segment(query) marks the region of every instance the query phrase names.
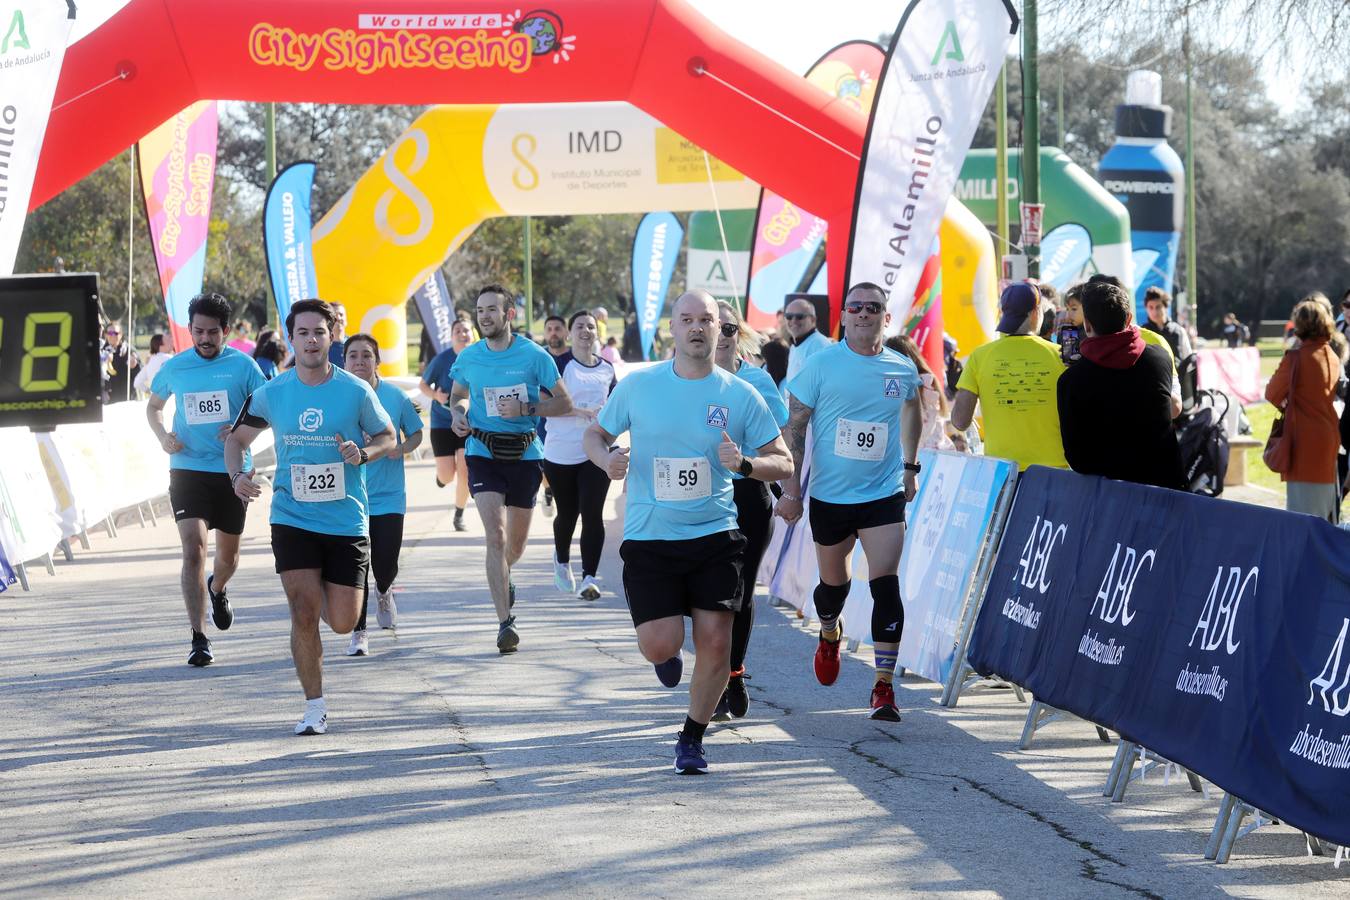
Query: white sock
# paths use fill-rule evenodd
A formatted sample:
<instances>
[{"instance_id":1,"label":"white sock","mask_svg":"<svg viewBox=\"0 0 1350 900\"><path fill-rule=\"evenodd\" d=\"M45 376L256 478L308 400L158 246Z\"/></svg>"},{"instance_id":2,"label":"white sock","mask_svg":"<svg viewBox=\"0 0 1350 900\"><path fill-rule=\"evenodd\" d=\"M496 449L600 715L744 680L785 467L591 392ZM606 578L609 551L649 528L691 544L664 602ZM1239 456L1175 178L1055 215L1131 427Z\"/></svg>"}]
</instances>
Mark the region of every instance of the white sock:
<instances>
[{"instance_id":1,"label":"white sock","mask_svg":"<svg viewBox=\"0 0 1350 900\"><path fill-rule=\"evenodd\" d=\"M317 698L306 700L306 713L313 711L326 715L326 703L324 698L321 696Z\"/></svg>"}]
</instances>

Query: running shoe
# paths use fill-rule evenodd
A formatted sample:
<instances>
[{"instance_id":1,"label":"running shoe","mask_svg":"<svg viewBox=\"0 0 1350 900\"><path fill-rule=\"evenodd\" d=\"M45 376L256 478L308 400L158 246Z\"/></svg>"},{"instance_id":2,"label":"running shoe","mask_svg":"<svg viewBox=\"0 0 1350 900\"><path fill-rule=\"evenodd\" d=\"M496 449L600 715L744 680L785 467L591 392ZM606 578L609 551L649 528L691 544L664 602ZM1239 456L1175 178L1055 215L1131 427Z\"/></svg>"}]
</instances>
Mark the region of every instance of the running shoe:
<instances>
[{"instance_id":1,"label":"running shoe","mask_svg":"<svg viewBox=\"0 0 1350 900\"><path fill-rule=\"evenodd\" d=\"M304 716L296 726L294 732L296 736L315 735L321 735L326 733L326 711L318 710L307 707Z\"/></svg>"},{"instance_id":2,"label":"running shoe","mask_svg":"<svg viewBox=\"0 0 1350 900\"><path fill-rule=\"evenodd\" d=\"M513 608L516 602L516 587L513 582L508 582L509 596L509 608Z\"/></svg>"},{"instance_id":3,"label":"running shoe","mask_svg":"<svg viewBox=\"0 0 1350 900\"><path fill-rule=\"evenodd\" d=\"M456 532L467 532L467 526L463 518L463 510L457 510L453 519L453 527Z\"/></svg>"},{"instance_id":4,"label":"running shoe","mask_svg":"<svg viewBox=\"0 0 1350 900\"><path fill-rule=\"evenodd\" d=\"M377 605L377 621L382 629L396 629L397 609L392 586L389 592L381 592L377 589L376 593Z\"/></svg>"},{"instance_id":5,"label":"running shoe","mask_svg":"<svg viewBox=\"0 0 1350 900\"><path fill-rule=\"evenodd\" d=\"M361 630L354 630L346 652L348 656L365 656L369 655L369 645L367 631L363 629Z\"/></svg>"},{"instance_id":6,"label":"running shoe","mask_svg":"<svg viewBox=\"0 0 1350 900\"><path fill-rule=\"evenodd\" d=\"M677 774L705 774L707 770L707 763L702 743L687 740L681 735L677 735L674 769Z\"/></svg>"},{"instance_id":7,"label":"running shoe","mask_svg":"<svg viewBox=\"0 0 1350 900\"><path fill-rule=\"evenodd\" d=\"M553 495L551 489L546 487L544 493L542 508L543 514L545 518L552 518L555 512L554 508Z\"/></svg>"},{"instance_id":8,"label":"running shoe","mask_svg":"<svg viewBox=\"0 0 1350 900\"><path fill-rule=\"evenodd\" d=\"M589 601L595 601L602 595L594 576L586 575L583 579L578 595L581 599Z\"/></svg>"},{"instance_id":9,"label":"running shoe","mask_svg":"<svg viewBox=\"0 0 1350 900\"><path fill-rule=\"evenodd\" d=\"M874 686L871 696L871 709L870 718L876 720L899 722L901 718L897 708L892 684L878 680Z\"/></svg>"},{"instance_id":10,"label":"running shoe","mask_svg":"<svg viewBox=\"0 0 1350 900\"><path fill-rule=\"evenodd\" d=\"M561 593L570 594L576 590L575 578L570 563L559 563L555 552L554 561L555 586Z\"/></svg>"},{"instance_id":11,"label":"running shoe","mask_svg":"<svg viewBox=\"0 0 1350 900\"><path fill-rule=\"evenodd\" d=\"M731 674L724 696L732 716L739 718L744 717L748 711L749 699L747 690L744 682L748 677L743 667Z\"/></svg>"},{"instance_id":12,"label":"running shoe","mask_svg":"<svg viewBox=\"0 0 1350 900\"><path fill-rule=\"evenodd\" d=\"M230 603L224 590L216 594L211 587L214 576L210 574L207 578L206 587L212 606L212 617L213 623L218 630L224 631L229 629L234 619L234 615Z\"/></svg>"},{"instance_id":13,"label":"running shoe","mask_svg":"<svg viewBox=\"0 0 1350 900\"><path fill-rule=\"evenodd\" d=\"M717 722L725 722L730 721L731 717L728 702L728 698L725 690L712 715L711 720Z\"/></svg>"},{"instance_id":14,"label":"running shoe","mask_svg":"<svg viewBox=\"0 0 1350 900\"><path fill-rule=\"evenodd\" d=\"M820 684L827 686L832 685L837 679L840 668L840 646L842 639L843 622L841 617L837 626L841 638L832 642L821 636L814 657L814 672Z\"/></svg>"},{"instance_id":15,"label":"running shoe","mask_svg":"<svg viewBox=\"0 0 1350 900\"><path fill-rule=\"evenodd\" d=\"M195 634L191 643L191 649L188 659L188 664L197 667L204 667L210 665L214 660L210 640L203 634Z\"/></svg>"},{"instance_id":16,"label":"running shoe","mask_svg":"<svg viewBox=\"0 0 1350 900\"><path fill-rule=\"evenodd\" d=\"M512 616L500 625L497 640L497 646L501 654L513 653L517 650L519 642L519 635L515 626L516 618Z\"/></svg>"},{"instance_id":17,"label":"running shoe","mask_svg":"<svg viewBox=\"0 0 1350 900\"><path fill-rule=\"evenodd\" d=\"M653 664L658 678L665 687L674 688L680 683L683 667L682 650L674 656L662 663Z\"/></svg>"}]
</instances>

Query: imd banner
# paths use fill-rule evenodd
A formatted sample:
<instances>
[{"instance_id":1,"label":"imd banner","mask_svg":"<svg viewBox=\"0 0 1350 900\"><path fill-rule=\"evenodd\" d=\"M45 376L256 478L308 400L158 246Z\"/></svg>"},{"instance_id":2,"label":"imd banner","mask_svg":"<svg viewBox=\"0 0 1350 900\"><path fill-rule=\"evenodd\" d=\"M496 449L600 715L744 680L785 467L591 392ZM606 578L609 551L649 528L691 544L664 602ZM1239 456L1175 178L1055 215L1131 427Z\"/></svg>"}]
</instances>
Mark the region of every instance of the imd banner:
<instances>
[{"instance_id":1,"label":"imd banner","mask_svg":"<svg viewBox=\"0 0 1350 900\"><path fill-rule=\"evenodd\" d=\"M1341 845L1350 844L1350 599L1350 534L1310 516L1034 466L1023 472L967 656L981 674L996 673L1033 691L1038 699L1119 733L1297 828Z\"/></svg>"},{"instance_id":2,"label":"imd banner","mask_svg":"<svg viewBox=\"0 0 1350 900\"><path fill-rule=\"evenodd\" d=\"M4 148L5 166L0 172L0 275L12 275L52 102L75 15L75 6L59 0L32 0L0 6L0 95L0 147Z\"/></svg>"},{"instance_id":3,"label":"imd banner","mask_svg":"<svg viewBox=\"0 0 1350 900\"><path fill-rule=\"evenodd\" d=\"M190 300L202 290L217 147L218 116L215 101L200 101L182 111L141 139L138 145L140 178L156 265L166 305L175 353L192 347L187 310Z\"/></svg>"},{"instance_id":4,"label":"imd banner","mask_svg":"<svg viewBox=\"0 0 1350 900\"><path fill-rule=\"evenodd\" d=\"M644 360L650 359L653 342L683 239L683 229L677 217L669 212L654 212L644 215L635 234L632 255L633 294Z\"/></svg>"},{"instance_id":5,"label":"imd banner","mask_svg":"<svg viewBox=\"0 0 1350 900\"><path fill-rule=\"evenodd\" d=\"M848 256L848 283L874 282L888 291L892 334L903 327L957 176L1019 22L1010 0L911 0L899 23L882 74L865 141Z\"/></svg>"},{"instance_id":6,"label":"imd banner","mask_svg":"<svg viewBox=\"0 0 1350 900\"><path fill-rule=\"evenodd\" d=\"M429 336L435 353L439 353L451 345L452 333L455 316L453 298L441 270L437 269L415 293L414 298L424 329Z\"/></svg>"},{"instance_id":7,"label":"imd banner","mask_svg":"<svg viewBox=\"0 0 1350 900\"><path fill-rule=\"evenodd\" d=\"M278 311L278 321L284 323L292 305L302 299L319 297L311 237L312 220L311 211L312 188L316 165L309 161L301 161L288 166L276 175L268 190L265 203L263 222L264 243L272 289Z\"/></svg>"}]
</instances>

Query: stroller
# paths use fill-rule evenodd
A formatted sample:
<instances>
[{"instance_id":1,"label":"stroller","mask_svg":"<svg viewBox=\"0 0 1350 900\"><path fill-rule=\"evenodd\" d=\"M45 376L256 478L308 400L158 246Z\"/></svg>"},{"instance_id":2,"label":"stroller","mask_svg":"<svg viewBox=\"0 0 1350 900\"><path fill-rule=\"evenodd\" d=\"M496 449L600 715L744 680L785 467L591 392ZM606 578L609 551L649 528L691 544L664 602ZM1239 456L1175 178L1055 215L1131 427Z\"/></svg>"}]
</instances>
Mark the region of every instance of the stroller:
<instances>
[{"instance_id":1,"label":"stroller","mask_svg":"<svg viewBox=\"0 0 1350 900\"><path fill-rule=\"evenodd\" d=\"M1185 476L1186 491L1214 498L1222 494L1229 461L1229 440L1224 421L1232 402L1224 392L1215 390L1196 390L1190 409L1177 420L1176 426Z\"/></svg>"}]
</instances>

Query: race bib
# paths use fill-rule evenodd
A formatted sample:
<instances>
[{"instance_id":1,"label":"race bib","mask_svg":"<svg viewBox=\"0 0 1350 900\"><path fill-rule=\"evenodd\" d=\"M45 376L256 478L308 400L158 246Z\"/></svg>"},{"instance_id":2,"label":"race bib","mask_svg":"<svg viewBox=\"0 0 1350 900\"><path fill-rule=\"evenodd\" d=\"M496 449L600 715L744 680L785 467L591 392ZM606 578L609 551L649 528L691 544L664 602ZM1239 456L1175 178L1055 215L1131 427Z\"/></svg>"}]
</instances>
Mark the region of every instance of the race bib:
<instances>
[{"instance_id":1,"label":"race bib","mask_svg":"<svg viewBox=\"0 0 1350 900\"><path fill-rule=\"evenodd\" d=\"M299 502L324 502L344 499L346 495L345 484L345 467L342 462L325 464L292 464L291 469L292 496Z\"/></svg>"},{"instance_id":2,"label":"race bib","mask_svg":"<svg viewBox=\"0 0 1350 900\"><path fill-rule=\"evenodd\" d=\"M487 416L492 417L501 417L497 405L499 400L505 398L513 398L524 404L529 402L527 389L524 383L503 387L487 387L483 389Z\"/></svg>"},{"instance_id":3,"label":"race bib","mask_svg":"<svg viewBox=\"0 0 1350 900\"><path fill-rule=\"evenodd\" d=\"M216 391L189 393L183 396L183 409L188 425L192 426L230 422L227 391Z\"/></svg>"},{"instance_id":4,"label":"race bib","mask_svg":"<svg viewBox=\"0 0 1350 900\"><path fill-rule=\"evenodd\" d=\"M655 458L654 463L654 496L657 501L689 501L711 497L710 465L706 457L688 458Z\"/></svg>"},{"instance_id":5,"label":"race bib","mask_svg":"<svg viewBox=\"0 0 1350 900\"><path fill-rule=\"evenodd\" d=\"M888 426L884 423L856 421L840 417L836 430L835 455L851 459L870 461L881 460L884 456L887 444Z\"/></svg>"}]
</instances>

